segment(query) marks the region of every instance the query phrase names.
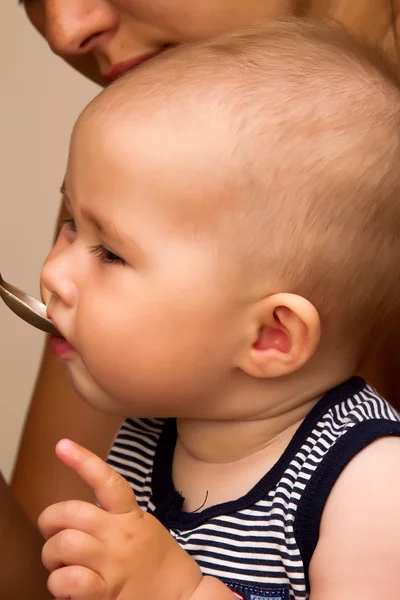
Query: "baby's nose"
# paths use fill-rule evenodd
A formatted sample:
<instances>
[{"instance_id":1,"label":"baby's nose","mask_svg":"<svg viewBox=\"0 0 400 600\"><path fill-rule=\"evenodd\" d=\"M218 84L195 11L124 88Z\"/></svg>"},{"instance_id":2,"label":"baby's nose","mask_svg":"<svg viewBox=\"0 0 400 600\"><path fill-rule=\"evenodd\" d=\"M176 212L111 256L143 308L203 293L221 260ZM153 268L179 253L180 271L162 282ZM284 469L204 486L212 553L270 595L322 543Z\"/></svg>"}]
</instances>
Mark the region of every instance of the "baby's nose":
<instances>
[{"instance_id":1,"label":"baby's nose","mask_svg":"<svg viewBox=\"0 0 400 600\"><path fill-rule=\"evenodd\" d=\"M42 269L40 282L41 294L43 301L47 305L53 295L60 299L62 303L68 307L74 307L77 298L76 287L73 280L67 258L61 253L54 256L50 256L45 263Z\"/></svg>"}]
</instances>

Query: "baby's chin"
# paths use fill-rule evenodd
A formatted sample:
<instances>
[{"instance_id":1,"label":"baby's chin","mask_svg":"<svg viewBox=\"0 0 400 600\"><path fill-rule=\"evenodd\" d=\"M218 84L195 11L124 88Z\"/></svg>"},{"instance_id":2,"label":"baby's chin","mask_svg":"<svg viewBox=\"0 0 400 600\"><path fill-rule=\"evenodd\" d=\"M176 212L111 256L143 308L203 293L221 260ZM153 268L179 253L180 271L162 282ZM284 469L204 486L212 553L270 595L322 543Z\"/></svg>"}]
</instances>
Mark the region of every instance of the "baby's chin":
<instances>
[{"instance_id":1,"label":"baby's chin","mask_svg":"<svg viewBox=\"0 0 400 600\"><path fill-rule=\"evenodd\" d=\"M77 358L76 360L66 363L65 367L67 375L72 387L79 397L97 411L111 415L117 415L123 418L127 416L116 400L109 395L96 381L87 370L81 359Z\"/></svg>"}]
</instances>

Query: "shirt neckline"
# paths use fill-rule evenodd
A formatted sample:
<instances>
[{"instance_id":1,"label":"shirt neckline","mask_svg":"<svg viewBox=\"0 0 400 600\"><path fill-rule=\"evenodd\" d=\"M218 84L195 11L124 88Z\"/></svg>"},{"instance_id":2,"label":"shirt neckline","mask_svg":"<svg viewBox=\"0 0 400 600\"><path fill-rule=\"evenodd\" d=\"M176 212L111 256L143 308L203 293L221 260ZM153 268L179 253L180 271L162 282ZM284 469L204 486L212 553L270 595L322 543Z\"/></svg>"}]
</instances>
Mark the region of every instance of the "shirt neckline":
<instances>
[{"instance_id":1,"label":"shirt neckline","mask_svg":"<svg viewBox=\"0 0 400 600\"><path fill-rule=\"evenodd\" d=\"M184 499L180 493L175 489L172 478L172 465L177 436L176 419L167 419L160 435L154 459L152 478L152 501L155 507L154 515L165 525L171 528L188 529L196 527L214 517L239 511L249 507L254 504L267 494L278 482L292 460L323 415L334 406L353 396L362 390L366 384L365 379L355 376L327 392L308 414L294 434L286 449L275 464L253 487L249 492L237 499L212 506L200 512L190 513L182 511Z\"/></svg>"}]
</instances>

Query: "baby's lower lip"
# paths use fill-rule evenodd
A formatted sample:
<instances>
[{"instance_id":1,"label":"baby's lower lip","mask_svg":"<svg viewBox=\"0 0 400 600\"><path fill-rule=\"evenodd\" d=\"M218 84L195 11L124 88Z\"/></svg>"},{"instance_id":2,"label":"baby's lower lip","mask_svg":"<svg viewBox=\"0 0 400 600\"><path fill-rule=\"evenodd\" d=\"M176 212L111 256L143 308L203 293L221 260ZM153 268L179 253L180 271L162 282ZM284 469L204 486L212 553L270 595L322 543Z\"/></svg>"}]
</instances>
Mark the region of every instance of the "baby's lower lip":
<instances>
[{"instance_id":1,"label":"baby's lower lip","mask_svg":"<svg viewBox=\"0 0 400 600\"><path fill-rule=\"evenodd\" d=\"M55 357L59 359L67 359L72 357L76 352L74 348L68 343L66 339L60 336L51 335L49 340L49 344L50 350Z\"/></svg>"}]
</instances>

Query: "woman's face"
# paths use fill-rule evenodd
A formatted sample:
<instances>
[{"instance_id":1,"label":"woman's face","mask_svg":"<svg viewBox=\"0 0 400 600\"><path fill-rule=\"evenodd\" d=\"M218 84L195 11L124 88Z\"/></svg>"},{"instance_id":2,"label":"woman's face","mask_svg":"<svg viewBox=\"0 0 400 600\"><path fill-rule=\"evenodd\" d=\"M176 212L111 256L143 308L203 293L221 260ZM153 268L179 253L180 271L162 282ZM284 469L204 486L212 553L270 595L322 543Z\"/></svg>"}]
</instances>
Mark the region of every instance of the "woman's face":
<instances>
[{"instance_id":1,"label":"woman's face","mask_svg":"<svg viewBox=\"0 0 400 600\"><path fill-rule=\"evenodd\" d=\"M131 68L171 45L210 38L261 20L284 16L293 6L294 0L24 0L26 12L32 23L47 40L53 52L61 56L75 68L93 80L104 85Z\"/></svg>"}]
</instances>

